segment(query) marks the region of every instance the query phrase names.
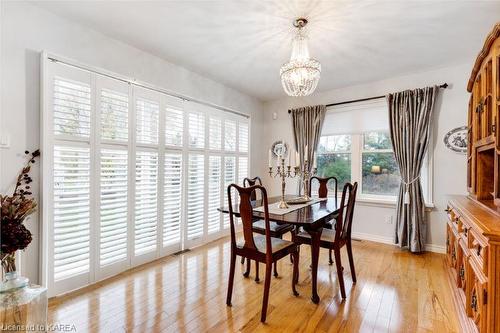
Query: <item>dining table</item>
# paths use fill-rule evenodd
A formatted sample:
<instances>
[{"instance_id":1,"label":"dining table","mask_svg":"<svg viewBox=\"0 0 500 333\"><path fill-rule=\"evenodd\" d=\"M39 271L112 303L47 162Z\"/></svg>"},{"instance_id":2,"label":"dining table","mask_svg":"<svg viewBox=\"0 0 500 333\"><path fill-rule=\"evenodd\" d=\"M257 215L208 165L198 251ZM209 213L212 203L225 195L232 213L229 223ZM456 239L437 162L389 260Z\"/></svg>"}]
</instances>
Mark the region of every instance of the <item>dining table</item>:
<instances>
[{"instance_id":1,"label":"dining table","mask_svg":"<svg viewBox=\"0 0 500 333\"><path fill-rule=\"evenodd\" d=\"M318 266L320 247L320 241L323 228L328 221L335 219L339 212L339 206L337 198L329 197L318 201L314 201L310 204L282 214L274 214L269 210L269 220L281 224L289 224L294 225L296 229L301 228L309 234L311 238L311 258L312 292L311 299L313 303L319 303L320 299L317 290L317 280ZM278 202L282 199L281 196L267 198L269 206ZM253 209L263 205L263 199L257 199L252 201ZM254 209L253 214L254 218L264 219L264 213ZM240 217L238 204L233 204L233 216ZM229 214L229 208L226 206L218 208L218 211ZM286 196L284 200L291 200L297 196Z\"/></svg>"}]
</instances>

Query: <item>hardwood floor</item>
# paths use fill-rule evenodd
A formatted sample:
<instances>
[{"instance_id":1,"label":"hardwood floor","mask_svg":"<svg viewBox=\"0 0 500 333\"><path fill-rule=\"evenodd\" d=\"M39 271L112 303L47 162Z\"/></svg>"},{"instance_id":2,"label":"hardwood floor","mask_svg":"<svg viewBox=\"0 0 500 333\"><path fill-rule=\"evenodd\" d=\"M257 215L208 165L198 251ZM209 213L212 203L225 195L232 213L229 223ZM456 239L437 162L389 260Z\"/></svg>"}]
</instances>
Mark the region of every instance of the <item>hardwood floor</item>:
<instances>
[{"instance_id":1,"label":"hardwood floor","mask_svg":"<svg viewBox=\"0 0 500 333\"><path fill-rule=\"evenodd\" d=\"M226 307L225 302L229 264L229 239L225 238L181 255L167 257L132 270L88 288L57 298L51 299L49 303L49 322L74 325L79 332L323 332L459 332L449 287L445 278L444 255L431 253L413 255L392 246L364 241L354 242L353 247L358 283L353 286L350 277L347 255L344 250L342 258L345 274L347 301L341 302L334 265L328 266L328 252L322 249L318 274L318 290L321 300L317 306L310 301L310 252L307 246L301 246L300 277L298 288L300 297L293 297L291 289L292 266L288 260L281 260L279 267L280 278L272 278L267 324L260 323L263 282L258 284L253 281L255 268L248 279L242 276L244 268L238 261L234 285L232 307Z\"/></svg>"}]
</instances>

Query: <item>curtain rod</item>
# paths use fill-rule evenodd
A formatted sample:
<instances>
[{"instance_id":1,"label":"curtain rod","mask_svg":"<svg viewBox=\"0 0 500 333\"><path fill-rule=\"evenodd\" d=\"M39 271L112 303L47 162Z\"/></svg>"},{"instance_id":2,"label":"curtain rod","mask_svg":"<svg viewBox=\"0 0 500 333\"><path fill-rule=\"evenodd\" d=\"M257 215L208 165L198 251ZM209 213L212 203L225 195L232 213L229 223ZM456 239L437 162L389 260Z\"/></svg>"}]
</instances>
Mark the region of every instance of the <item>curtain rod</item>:
<instances>
[{"instance_id":1,"label":"curtain rod","mask_svg":"<svg viewBox=\"0 0 500 333\"><path fill-rule=\"evenodd\" d=\"M385 98L386 96L384 95L380 95L382 96L377 96L352 100L335 103L333 103L325 105L327 107L335 106L352 103L366 101L371 100ZM437 87L444 89L446 89L448 86L447 82L442 84ZM291 110L288 110L288 113L291 113Z\"/></svg>"},{"instance_id":2,"label":"curtain rod","mask_svg":"<svg viewBox=\"0 0 500 333\"><path fill-rule=\"evenodd\" d=\"M78 62L55 55L44 52L44 57L53 62L60 63L104 76L117 80L161 93L184 100L207 106L226 112L230 113L250 119L250 115L225 107L213 103L207 102L170 91L153 85L129 78L125 76L107 71L100 68L95 67L79 63Z\"/></svg>"}]
</instances>

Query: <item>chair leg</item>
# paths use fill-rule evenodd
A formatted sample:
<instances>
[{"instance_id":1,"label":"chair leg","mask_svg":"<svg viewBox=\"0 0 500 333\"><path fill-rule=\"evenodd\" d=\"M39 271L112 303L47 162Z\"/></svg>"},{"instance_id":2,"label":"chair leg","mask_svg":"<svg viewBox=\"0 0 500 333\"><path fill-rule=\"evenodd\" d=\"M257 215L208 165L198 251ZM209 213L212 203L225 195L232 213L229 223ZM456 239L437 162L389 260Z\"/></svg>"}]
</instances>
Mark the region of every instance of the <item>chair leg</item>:
<instances>
[{"instance_id":1,"label":"chair leg","mask_svg":"<svg viewBox=\"0 0 500 333\"><path fill-rule=\"evenodd\" d=\"M246 270L243 275L244 277L248 277L250 273L251 265L251 260L248 258L246 258ZM243 256L243 260L245 259Z\"/></svg>"},{"instance_id":2,"label":"chair leg","mask_svg":"<svg viewBox=\"0 0 500 333\"><path fill-rule=\"evenodd\" d=\"M245 262L245 257L242 257L241 260L241 264L244 264Z\"/></svg>"},{"instance_id":3,"label":"chair leg","mask_svg":"<svg viewBox=\"0 0 500 333\"><path fill-rule=\"evenodd\" d=\"M297 245L297 253L294 259L294 272L293 277L295 284L297 284L299 279L299 273L300 249L300 245ZM295 264L297 267L296 271L295 269Z\"/></svg>"},{"instance_id":4,"label":"chair leg","mask_svg":"<svg viewBox=\"0 0 500 333\"><path fill-rule=\"evenodd\" d=\"M292 283L292 289L294 296L298 296L299 294L296 289L296 284L298 280L298 261L299 263L298 255L299 257L298 252L295 252L291 254L294 258L293 262L294 262L293 266Z\"/></svg>"},{"instance_id":5,"label":"chair leg","mask_svg":"<svg viewBox=\"0 0 500 333\"><path fill-rule=\"evenodd\" d=\"M332 249L329 249L329 265L332 265L333 264L332 253Z\"/></svg>"},{"instance_id":6,"label":"chair leg","mask_svg":"<svg viewBox=\"0 0 500 333\"><path fill-rule=\"evenodd\" d=\"M351 241L348 241L346 245L348 254L349 262L353 283L356 283L356 275L355 270L353 257L352 246Z\"/></svg>"},{"instance_id":7,"label":"chair leg","mask_svg":"<svg viewBox=\"0 0 500 333\"><path fill-rule=\"evenodd\" d=\"M271 278L272 262L268 262L267 264L266 262L266 270L265 277L264 290L263 301L261 315L261 322L265 322L266 321L267 309L268 305L269 293Z\"/></svg>"},{"instance_id":8,"label":"chair leg","mask_svg":"<svg viewBox=\"0 0 500 333\"><path fill-rule=\"evenodd\" d=\"M226 302L227 306L231 306L232 293L233 289L234 274L235 270L236 255L233 253L231 253L231 257L229 277L228 285L227 296Z\"/></svg>"},{"instance_id":9,"label":"chair leg","mask_svg":"<svg viewBox=\"0 0 500 333\"><path fill-rule=\"evenodd\" d=\"M273 265L274 269L274 277L276 278L278 277L277 266L278 262L276 260L276 263L275 261Z\"/></svg>"},{"instance_id":10,"label":"chair leg","mask_svg":"<svg viewBox=\"0 0 500 333\"><path fill-rule=\"evenodd\" d=\"M346 294L345 290L343 274L343 268L341 264L340 248L335 248L334 250L335 260L337 271L338 279L341 293L342 299L346 299Z\"/></svg>"},{"instance_id":11,"label":"chair leg","mask_svg":"<svg viewBox=\"0 0 500 333\"><path fill-rule=\"evenodd\" d=\"M257 260L255 261L256 273L255 282L259 282L260 281L259 276L259 262Z\"/></svg>"}]
</instances>

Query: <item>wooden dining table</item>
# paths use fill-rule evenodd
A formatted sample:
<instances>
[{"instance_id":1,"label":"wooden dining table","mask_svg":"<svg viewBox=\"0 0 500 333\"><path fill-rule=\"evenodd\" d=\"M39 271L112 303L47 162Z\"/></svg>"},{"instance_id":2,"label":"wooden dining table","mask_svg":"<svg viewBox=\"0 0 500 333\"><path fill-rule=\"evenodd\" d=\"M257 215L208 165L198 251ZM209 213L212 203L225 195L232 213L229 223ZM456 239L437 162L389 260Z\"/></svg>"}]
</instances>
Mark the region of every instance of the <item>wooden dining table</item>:
<instances>
[{"instance_id":1,"label":"wooden dining table","mask_svg":"<svg viewBox=\"0 0 500 333\"><path fill-rule=\"evenodd\" d=\"M311 237L311 259L312 281L312 294L311 298L314 303L319 303L320 299L317 290L317 278L320 244L322 230L326 222L330 221L338 215L339 208L338 199L333 197L324 199L307 206L302 207L282 215L269 213L269 220L281 224L291 224L297 227L302 227ZM281 201L281 196L267 198L269 205ZM262 199L258 199L251 202L254 208L262 206ZM264 219L264 213L253 210L253 217ZM239 218L239 207L236 203L233 208L233 215ZM229 213L228 207L222 207L217 210L224 213ZM292 198L292 196L286 196L287 200Z\"/></svg>"}]
</instances>

